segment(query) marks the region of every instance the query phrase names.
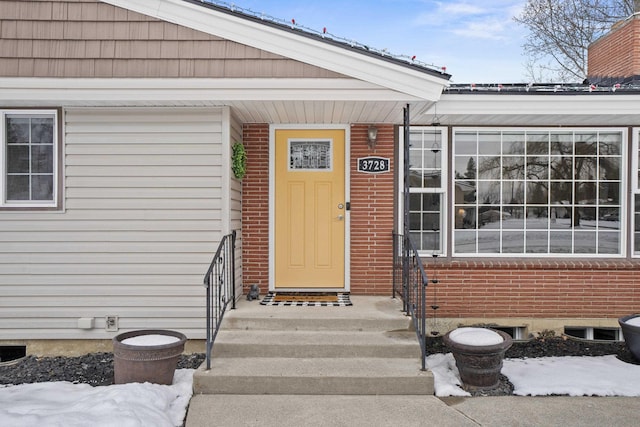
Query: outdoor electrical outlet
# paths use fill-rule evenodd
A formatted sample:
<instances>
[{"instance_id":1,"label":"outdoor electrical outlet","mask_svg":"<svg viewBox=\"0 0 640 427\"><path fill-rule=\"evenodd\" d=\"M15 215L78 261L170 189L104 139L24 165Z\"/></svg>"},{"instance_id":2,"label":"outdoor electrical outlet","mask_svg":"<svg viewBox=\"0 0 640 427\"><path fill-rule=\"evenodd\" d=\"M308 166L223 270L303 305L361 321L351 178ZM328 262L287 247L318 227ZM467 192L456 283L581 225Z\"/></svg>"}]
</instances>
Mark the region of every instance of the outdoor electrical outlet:
<instances>
[{"instance_id":1,"label":"outdoor electrical outlet","mask_svg":"<svg viewBox=\"0 0 640 427\"><path fill-rule=\"evenodd\" d=\"M109 332L114 332L118 331L119 328L118 323L118 316L106 316L105 319L105 330Z\"/></svg>"}]
</instances>

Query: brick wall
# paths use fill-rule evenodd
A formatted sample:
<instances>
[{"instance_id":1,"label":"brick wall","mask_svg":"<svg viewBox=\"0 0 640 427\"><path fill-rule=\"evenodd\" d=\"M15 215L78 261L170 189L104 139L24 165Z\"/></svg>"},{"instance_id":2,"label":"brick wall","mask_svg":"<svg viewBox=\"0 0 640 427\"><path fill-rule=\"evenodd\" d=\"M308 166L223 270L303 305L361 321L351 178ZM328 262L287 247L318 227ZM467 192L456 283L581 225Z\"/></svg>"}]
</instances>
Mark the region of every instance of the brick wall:
<instances>
[{"instance_id":1,"label":"brick wall","mask_svg":"<svg viewBox=\"0 0 640 427\"><path fill-rule=\"evenodd\" d=\"M640 311L640 262L633 260L586 260L566 261L544 260L481 260L473 261L439 260L436 268L430 259L425 267L430 278L436 273L439 281L436 285L430 284L428 290L429 306L435 297L439 306L438 317L485 317L582 318L613 318Z\"/></svg>"},{"instance_id":2,"label":"brick wall","mask_svg":"<svg viewBox=\"0 0 640 427\"><path fill-rule=\"evenodd\" d=\"M391 295L392 283L392 265L393 243L392 236L394 217L394 127L390 125L378 125L378 141L375 151L370 151L367 145L367 135L368 125L352 125L351 131L351 292L355 294L384 295ZM391 172L382 174L367 174L357 172L357 158L371 155L391 158Z\"/></svg>"},{"instance_id":3,"label":"brick wall","mask_svg":"<svg viewBox=\"0 0 640 427\"><path fill-rule=\"evenodd\" d=\"M243 129L243 143L246 149L247 157L247 171L242 183L243 188L242 207L242 229L243 245L242 249L243 263L243 282L246 290L251 284L259 284L262 294L268 290L269 232L269 124L244 124Z\"/></svg>"},{"instance_id":4,"label":"brick wall","mask_svg":"<svg viewBox=\"0 0 640 427\"><path fill-rule=\"evenodd\" d=\"M620 83L634 76L640 76L640 15L635 15L625 21L615 25L610 32L590 45L588 53L588 72L589 80L595 83L604 80L610 83Z\"/></svg>"}]
</instances>

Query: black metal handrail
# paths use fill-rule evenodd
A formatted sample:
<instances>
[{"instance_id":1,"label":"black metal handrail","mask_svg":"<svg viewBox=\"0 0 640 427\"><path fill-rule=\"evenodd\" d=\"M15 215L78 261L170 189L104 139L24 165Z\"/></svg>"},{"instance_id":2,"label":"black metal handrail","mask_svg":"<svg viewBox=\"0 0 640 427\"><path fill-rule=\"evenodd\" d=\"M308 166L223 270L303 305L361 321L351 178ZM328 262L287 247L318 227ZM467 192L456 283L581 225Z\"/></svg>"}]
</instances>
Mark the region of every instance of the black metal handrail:
<instances>
[{"instance_id":1,"label":"black metal handrail","mask_svg":"<svg viewBox=\"0 0 640 427\"><path fill-rule=\"evenodd\" d=\"M209 370L211 365L211 352L223 318L230 302L232 305L231 309L235 309L235 253L236 231L223 237L214 256L207 272L204 277L204 284L206 288L206 369Z\"/></svg>"},{"instance_id":2,"label":"black metal handrail","mask_svg":"<svg viewBox=\"0 0 640 427\"><path fill-rule=\"evenodd\" d=\"M403 309L412 319L421 350L421 369L426 370L426 291L429 281L422 261L418 253L409 237L397 234L394 234L393 291L394 297L400 293L403 300Z\"/></svg>"}]
</instances>

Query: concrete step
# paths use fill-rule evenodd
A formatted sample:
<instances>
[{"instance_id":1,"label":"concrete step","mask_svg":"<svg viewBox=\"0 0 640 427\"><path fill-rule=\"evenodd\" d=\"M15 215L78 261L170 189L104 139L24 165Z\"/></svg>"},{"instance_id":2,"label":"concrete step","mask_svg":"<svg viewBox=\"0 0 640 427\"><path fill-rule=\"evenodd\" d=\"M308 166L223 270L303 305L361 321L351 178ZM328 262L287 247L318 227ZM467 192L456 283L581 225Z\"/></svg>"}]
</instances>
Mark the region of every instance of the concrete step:
<instances>
[{"instance_id":1,"label":"concrete step","mask_svg":"<svg viewBox=\"0 0 640 427\"><path fill-rule=\"evenodd\" d=\"M583 398L569 397L561 404L548 403L554 409L544 410L545 400L565 398L525 398L516 396L506 404L501 400L505 397L457 399L454 406L450 406L435 396L373 396L255 395L194 395L190 402L185 427L208 427L214 426L235 427L280 427L295 426L314 427L341 426L370 427L391 426L414 427L430 426L447 427L477 427L481 424L473 419L489 420L492 425L524 425L523 419L545 420L537 425L558 425L569 412L574 422L563 425L607 425L605 415L612 416L614 410L599 412L597 417L599 424L589 423L583 418L573 416L577 411L568 409L574 407L573 400ZM618 424L608 422L609 426L629 424L629 410L637 417L638 407L632 400L638 398L628 398L625 403L613 405L616 410ZM603 398L586 398L590 402L578 401L576 405L591 415L595 413L594 402L598 410L610 407L610 403L599 403ZM504 417L500 416L507 412L504 406L516 405L516 411ZM533 399L540 399L534 406L528 402ZM476 402L471 411L465 411ZM461 412L459 406L465 407Z\"/></svg>"},{"instance_id":2,"label":"concrete step","mask_svg":"<svg viewBox=\"0 0 640 427\"><path fill-rule=\"evenodd\" d=\"M420 351L415 332L409 330L410 320L402 312L402 304L397 300L381 297L352 296L353 307L307 307L263 306L256 302L240 301L236 309L226 313L214 345L211 369L207 371L204 364L194 375L194 394L250 395L432 395L434 391L433 375L429 372L420 370Z\"/></svg>"},{"instance_id":3,"label":"concrete step","mask_svg":"<svg viewBox=\"0 0 640 427\"><path fill-rule=\"evenodd\" d=\"M400 316L390 319L353 319L317 317L289 318L273 317L274 318L253 317L234 311L229 311L223 320L225 329L255 330L308 331L334 331L338 330L349 331L370 331L407 329L410 325L410 320L408 317ZM351 309L348 307L342 309Z\"/></svg>"},{"instance_id":4,"label":"concrete step","mask_svg":"<svg viewBox=\"0 0 640 427\"><path fill-rule=\"evenodd\" d=\"M213 357L252 357L257 356L265 358L285 357L294 358L328 358L332 357L343 358L365 357L384 358L410 358L415 359L420 357L420 350L415 332L406 330L385 332L375 331L291 331L246 330L223 329L218 334L213 350Z\"/></svg>"},{"instance_id":5,"label":"concrete step","mask_svg":"<svg viewBox=\"0 0 640 427\"><path fill-rule=\"evenodd\" d=\"M408 329L411 323L409 318L402 313L402 301L381 297L374 297L352 296L353 306L343 307L302 307L280 306L263 306L257 301L240 300L236 309L227 311L223 320L223 329L290 331L308 330L308 331L388 331Z\"/></svg>"},{"instance_id":6,"label":"concrete step","mask_svg":"<svg viewBox=\"0 0 640 427\"><path fill-rule=\"evenodd\" d=\"M432 372L420 370L419 359L395 358L261 358L222 358L213 358L211 370L207 371L200 367L194 375L194 394L227 394L250 395L262 394L293 395L430 395L434 393Z\"/></svg>"}]
</instances>

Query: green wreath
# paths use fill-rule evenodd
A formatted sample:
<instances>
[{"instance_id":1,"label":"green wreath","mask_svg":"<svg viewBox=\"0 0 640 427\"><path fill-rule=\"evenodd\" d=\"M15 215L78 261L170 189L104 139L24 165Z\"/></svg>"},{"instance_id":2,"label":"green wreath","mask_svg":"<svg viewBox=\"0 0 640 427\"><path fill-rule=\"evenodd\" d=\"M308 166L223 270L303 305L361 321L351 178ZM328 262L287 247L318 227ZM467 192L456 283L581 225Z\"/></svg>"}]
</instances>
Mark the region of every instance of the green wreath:
<instances>
[{"instance_id":1,"label":"green wreath","mask_svg":"<svg viewBox=\"0 0 640 427\"><path fill-rule=\"evenodd\" d=\"M232 170L234 174L237 179L242 179L246 173L246 165L247 159L246 152L244 147L241 143L237 142L232 146Z\"/></svg>"}]
</instances>

